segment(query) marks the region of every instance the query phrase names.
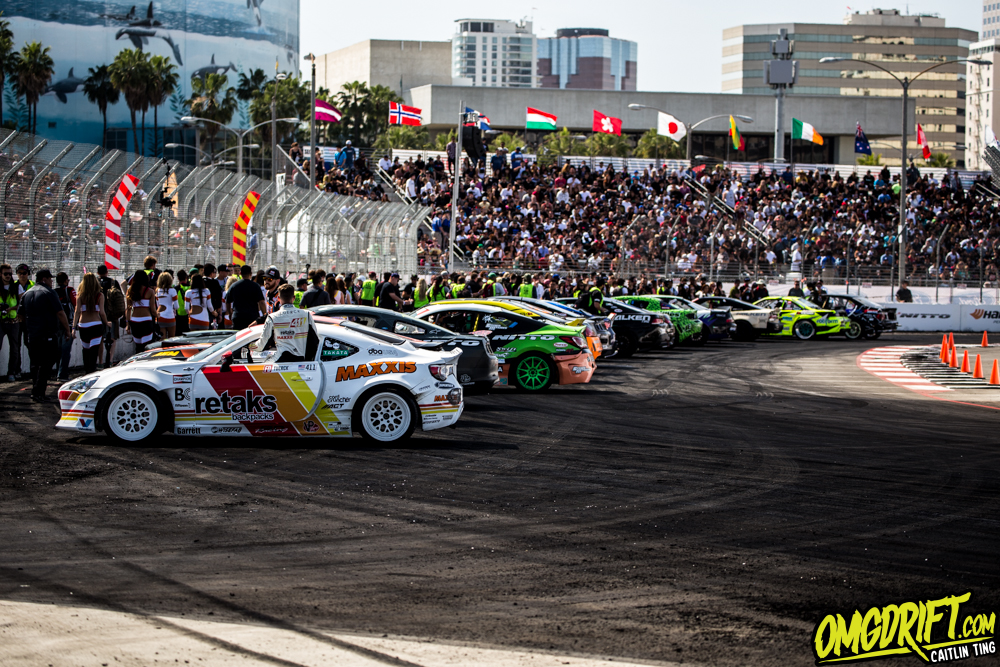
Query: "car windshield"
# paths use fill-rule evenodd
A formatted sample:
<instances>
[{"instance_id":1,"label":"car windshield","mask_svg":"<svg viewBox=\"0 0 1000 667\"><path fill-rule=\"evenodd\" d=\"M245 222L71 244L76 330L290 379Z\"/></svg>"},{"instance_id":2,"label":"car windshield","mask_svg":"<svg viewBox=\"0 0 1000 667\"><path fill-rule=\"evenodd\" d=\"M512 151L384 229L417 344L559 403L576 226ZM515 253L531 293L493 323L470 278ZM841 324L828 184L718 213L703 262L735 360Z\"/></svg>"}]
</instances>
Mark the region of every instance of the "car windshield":
<instances>
[{"instance_id":1,"label":"car windshield","mask_svg":"<svg viewBox=\"0 0 1000 667\"><path fill-rule=\"evenodd\" d=\"M189 359L190 362L201 362L207 360L236 341L238 334L233 334L233 335L207 348Z\"/></svg>"},{"instance_id":2,"label":"car windshield","mask_svg":"<svg viewBox=\"0 0 1000 667\"><path fill-rule=\"evenodd\" d=\"M821 310L822 308L818 305L812 302L807 299L799 297L793 302L800 305L806 309L810 309Z\"/></svg>"}]
</instances>

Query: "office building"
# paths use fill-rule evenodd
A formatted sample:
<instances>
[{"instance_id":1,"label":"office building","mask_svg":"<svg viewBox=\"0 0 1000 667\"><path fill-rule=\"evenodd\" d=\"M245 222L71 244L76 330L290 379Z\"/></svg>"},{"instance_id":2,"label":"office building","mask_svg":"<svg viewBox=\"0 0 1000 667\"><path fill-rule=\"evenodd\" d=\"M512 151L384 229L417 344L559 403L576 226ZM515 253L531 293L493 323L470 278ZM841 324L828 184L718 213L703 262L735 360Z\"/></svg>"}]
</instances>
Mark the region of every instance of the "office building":
<instances>
[{"instance_id":1,"label":"office building","mask_svg":"<svg viewBox=\"0 0 1000 667\"><path fill-rule=\"evenodd\" d=\"M944 18L925 15L905 15L896 10L876 10L863 13L857 12L847 15L841 25L792 23L736 26L723 31L722 91L730 93L759 94L771 92L763 80L763 61L771 59L770 43L784 27L794 44L793 59L799 62L797 84L791 89L786 115L797 117L795 97L803 94L901 98L901 86L884 71L852 61L820 64L820 58L843 57L870 61L887 68L898 77L912 77L929 66L968 57L970 44L978 38L975 31L947 27ZM966 68L963 63L944 66L922 75L910 88L910 102L916 108L916 123L922 124L932 151L947 153L961 167L965 160L963 145L966 132ZM872 146L889 163L899 164L901 140L898 135ZM911 139L915 139L915 126L909 128ZM910 155L915 150L911 142Z\"/></svg>"},{"instance_id":2,"label":"office building","mask_svg":"<svg viewBox=\"0 0 1000 667\"><path fill-rule=\"evenodd\" d=\"M365 40L356 44L316 57L317 86L326 88L335 94L346 83L356 81L363 82L370 86L379 85L385 86L402 95L411 88L430 84L447 85L451 84L451 70L450 65L451 43L446 41Z\"/></svg>"},{"instance_id":3,"label":"office building","mask_svg":"<svg viewBox=\"0 0 1000 667\"><path fill-rule=\"evenodd\" d=\"M631 41L610 37L608 30L588 28L558 29L555 38L538 38L538 71L542 88L614 90L636 90L637 43Z\"/></svg>"},{"instance_id":4,"label":"office building","mask_svg":"<svg viewBox=\"0 0 1000 667\"><path fill-rule=\"evenodd\" d=\"M995 73L993 67L985 67L968 64L966 94L967 116L965 144L965 163L967 169L982 170L990 169L982 157L986 146L988 132L993 126L1000 110L995 93ZM1000 36L985 39L970 46L970 57L994 63L997 50L1000 46Z\"/></svg>"},{"instance_id":5,"label":"office building","mask_svg":"<svg viewBox=\"0 0 1000 667\"><path fill-rule=\"evenodd\" d=\"M538 87L537 64L537 41L530 21L513 22L506 20L460 19L455 22L456 31L452 39L452 81L454 85L463 86L529 88Z\"/></svg>"}]
</instances>

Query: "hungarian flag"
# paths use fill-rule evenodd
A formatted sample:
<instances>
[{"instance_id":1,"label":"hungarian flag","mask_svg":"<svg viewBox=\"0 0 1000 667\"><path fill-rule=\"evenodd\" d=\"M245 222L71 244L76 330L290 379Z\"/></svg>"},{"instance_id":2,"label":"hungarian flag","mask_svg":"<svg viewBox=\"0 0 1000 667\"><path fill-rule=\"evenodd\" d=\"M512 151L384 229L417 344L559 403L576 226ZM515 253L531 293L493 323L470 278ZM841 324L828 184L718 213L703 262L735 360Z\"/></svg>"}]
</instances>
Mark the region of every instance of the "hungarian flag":
<instances>
[{"instance_id":1,"label":"hungarian flag","mask_svg":"<svg viewBox=\"0 0 1000 667\"><path fill-rule=\"evenodd\" d=\"M557 120L557 116L529 107L526 108L526 129L531 130L556 130Z\"/></svg>"},{"instance_id":2,"label":"hungarian flag","mask_svg":"<svg viewBox=\"0 0 1000 667\"><path fill-rule=\"evenodd\" d=\"M613 134L621 136L622 119L607 116L596 110L593 111L593 131L601 133Z\"/></svg>"},{"instance_id":3,"label":"hungarian flag","mask_svg":"<svg viewBox=\"0 0 1000 667\"><path fill-rule=\"evenodd\" d=\"M819 134L811 124L792 118L792 139L799 139L806 140L819 145L823 145L824 141L823 137Z\"/></svg>"},{"instance_id":4,"label":"hungarian flag","mask_svg":"<svg viewBox=\"0 0 1000 667\"><path fill-rule=\"evenodd\" d=\"M859 154L872 155L872 151L868 140L859 123L857 125L855 143L855 153Z\"/></svg>"},{"instance_id":5,"label":"hungarian flag","mask_svg":"<svg viewBox=\"0 0 1000 667\"><path fill-rule=\"evenodd\" d=\"M315 102L315 117L317 121L336 123L340 122L342 115L336 108L323 100L317 99Z\"/></svg>"},{"instance_id":6,"label":"hungarian flag","mask_svg":"<svg viewBox=\"0 0 1000 667\"><path fill-rule=\"evenodd\" d=\"M679 141L686 135L687 131L686 127L683 123L673 116L662 112L658 112L658 121L657 134L671 138L675 141Z\"/></svg>"},{"instance_id":7,"label":"hungarian flag","mask_svg":"<svg viewBox=\"0 0 1000 667\"><path fill-rule=\"evenodd\" d=\"M732 141L733 149L740 151L745 151L745 141L737 127L734 117L731 114L730 119L730 128L729 133Z\"/></svg>"},{"instance_id":8,"label":"hungarian flag","mask_svg":"<svg viewBox=\"0 0 1000 667\"><path fill-rule=\"evenodd\" d=\"M926 136L920 124L917 124L917 144L922 147L922 154L924 159L927 160L931 158L931 151L928 144Z\"/></svg>"},{"instance_id":9,"label":"hungarian flag","mask_svg":"<svg viewBox=\"0 0 1000 667\"><path fill-rule=\"evenodd\" d=\"M389 124L413 126L419 126L422 124L421 109L414 107L404 105L394 102L390 102L389 117Z\"/></svg>"}]
</instances>

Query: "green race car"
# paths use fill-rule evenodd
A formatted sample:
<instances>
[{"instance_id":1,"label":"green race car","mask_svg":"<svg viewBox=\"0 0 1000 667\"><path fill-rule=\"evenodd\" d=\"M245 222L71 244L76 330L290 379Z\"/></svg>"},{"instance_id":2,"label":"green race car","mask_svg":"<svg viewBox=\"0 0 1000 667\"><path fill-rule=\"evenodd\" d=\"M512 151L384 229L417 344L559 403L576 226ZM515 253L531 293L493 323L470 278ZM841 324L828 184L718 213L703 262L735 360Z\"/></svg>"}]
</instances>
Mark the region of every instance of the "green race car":
<instances>
[{"instance_id":1,"label":"green race car","mask_svg":"<svg viewBox=\"0 0 1000 667\"><path fill-rule=\"evenodd\" d=\"M436 324L457 333L468 334L476 333L486 336L500 364L498 385L513 385L529 391L543 391L553 384L589 383L596 367L593 355L589 348L584 326L561 325L540 317L529 317L499 306L462 300L446 300L424 307L414 312L413 316Z\"/></svg>"},{"instance_id":2,"label":"green race car","mask_svg":"<svg viewBox=\"0 0 1000 667\"><path fill-rule=\"evenodd\" d=\"M708 339L708 333L698 316L697 311L693 309L681 308L665 302L656 296L646 295L630 295L612 297L640 309L661 313L669 318L674 327L676 336L675 345L686 344L703 346Z\"/></svg>"},{"instance_id":3,"label":"green race car","mask_svg":"<svg viewBox=\"0 0 1000 667\"><path fill-rule=\"evenodd\" d=\"M823 336L843 334L850 330L850 318L838 316L834 310L824 309L802 297L792 297L770 296L755 302L755 305L771 309L776 308L780 309L779 318L782 327L781 331L771 335L793 336L801 340L808 340L817 336Z\"/></svg>"}]
</instances>

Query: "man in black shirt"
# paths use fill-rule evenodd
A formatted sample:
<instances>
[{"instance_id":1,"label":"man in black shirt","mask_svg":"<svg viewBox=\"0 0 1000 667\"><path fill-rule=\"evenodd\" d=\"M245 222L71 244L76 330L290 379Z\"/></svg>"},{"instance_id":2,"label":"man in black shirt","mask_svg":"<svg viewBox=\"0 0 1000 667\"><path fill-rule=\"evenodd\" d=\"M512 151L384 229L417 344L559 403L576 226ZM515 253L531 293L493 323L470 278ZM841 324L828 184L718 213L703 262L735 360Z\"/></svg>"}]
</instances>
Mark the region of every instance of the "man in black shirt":
<instances>
[{"instance_id":1,"label":"man in black shirt","mask_svg":"<svg viewBox=\"0 0 1000 667\"><path fill-rule=\"evenodd\" d=\"M251 279L252 271L250 265L243 265L240 270L241 279L232 285L228 292L226 301L232 320L233 328L240 330L247 328L257 321L261 313L266 315L268 311L261 287Z\"/></svg>"},{"instance_id":2,"label":"man in black shirt","mask_svg":"<svg viewBox=\"0 0 1000 667\"><path fill-rule=\"evenodd\" d=\"M400 291L398 286L399 280L399 273L392 273L387 281L383 283L378 302L380 308L392 310L399 312L403 306L411 304L413 301L404 301L400 296Z\"/></svg>"},{"instance_id":3,"label":"man in black shirt","mask_svg":"<svg viewBox=\"0 0 1000 667\"><path fill-rule=\"evenodd\" d=\"M210 293L213 310L220 314L220 320L221 318L222 292L222 286L219 284L216 267L212 264L206 264L204 268L205 286Z\"/></svg>"},{"instance_id":4,"label":"man in black shirt","mask_svg":"<svg viewBox=\"0 0 1000 667\"><path fill-rule=\"evenodd\" d=\"M324 271L320 269L310 273L312 283L303 295L299 305L300 308L305 309L323 305L327 305L331 303L330 294L323 288L323 282L326 275Z\"/></svg>"},{"instance_id":5,"label":"man in black shirt","mask_svg":"<svg viewBox=\"0 0 1000 667\"><path fill-rule=\"evenodd\" d=\"M912 294L908 286L908 281L903 281L899 290L897 290L896 297L898 302L905 303L912 303Z\"/></svg>"},{"instance_id":6,"label":"man in black shirt","mask_svg":"<svg viewBox=\"0 0 1000 667\"><path fill-rule=\"evenodd\" d=\"M47 269L42 269L36 273L35 285L22 296L19 313L24 316L33 385L31 399L37 402L46 401L45 390L54 364L59 355L57 326L61 326L67 338L72 339L73 332L58 297L52 287L52 273Z\"/></svg>"}]
</instances>

